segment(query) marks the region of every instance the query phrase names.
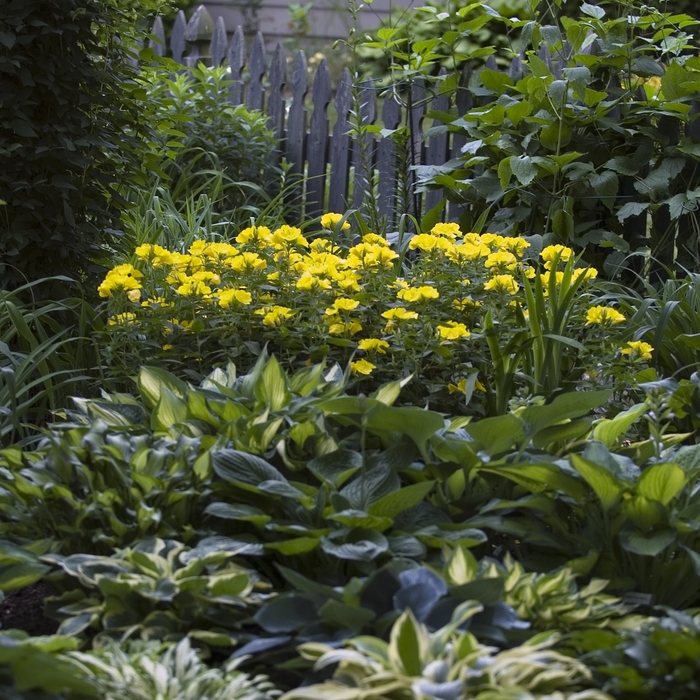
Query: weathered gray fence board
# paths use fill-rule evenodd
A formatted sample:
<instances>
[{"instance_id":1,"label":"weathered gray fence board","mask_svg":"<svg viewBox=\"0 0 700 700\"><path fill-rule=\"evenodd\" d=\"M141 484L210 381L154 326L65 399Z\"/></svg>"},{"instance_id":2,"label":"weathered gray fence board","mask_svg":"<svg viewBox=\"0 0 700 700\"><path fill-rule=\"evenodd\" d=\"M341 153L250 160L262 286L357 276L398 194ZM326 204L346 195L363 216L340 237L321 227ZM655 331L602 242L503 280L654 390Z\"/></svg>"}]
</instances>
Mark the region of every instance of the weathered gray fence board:
<instances>
[{"instance_id":1,"label":"weathered gray fence board","mask_svg":"<svg viewBox=\"0 0 700 700\"><path fill-rule=\"evenodd\" d=\"M425 159L426 164L433 165L441 165L447 162L449 153L448 134L446 130L443 133L437 134L430 137L426 146ZM425 199L425 208L428 212L439 203L444 195L442 189L427 192ZM445 112L449 111L450 105L450 99L448 95L444 94L436 96L431 105L431 109L440 112ZM446 71L443 67L440 72L441 77L446 75Z\"/></svg>"},{"instance_id":2,"label":"weathered gray fence board","mask_svg":"<svg viewBox=\"0 0 700 700\"><path fill-rule=\"evenodd\" d=\"M378 197L378 207L380 215L387 216L387 223L390 228L394 226L394 213L396 209L397 185L397 146L392 138L383 138L378 142L377 153L378 183L379 188ZM392 93L385 97L382 113L382 121L385 129L395 131L401 123L401 108Z\"/></svg>"},{"instance_id":3,"label":"weathered gray fence board","mask_svg":"<svg viewBox=\"0 0 700 700\"><path fill-rule=\"evenodd\" d=\"M243 32L242 27L238 26L235 31L230 44L227 57L227 61L230 72L230 78L232 82L230 90L229 100L232 105L236 106L243 103L244 85L242 77L243 68L245 64L245 38Z\"/></svg>"},{"instance_id":4,"label":"weathered gray fence board","mask_svg":"<svg viewBox=\"0 0 700 700\"><path fill-rule=\"evenodd\" d=\"M353 144L353 162L355 166L355 172L353 196L353 207L358 208L362 206L365 196L373 197L374 193L370 187L370 171L374 170L375 147L376 141L369 133L362 136L361 143L354 139ZM376 94L373 81L369 81L361 90L359 95L360 107L360 118L363 126L373 125L376 120L377 109Z\"/></svg>"},{"instance_id":5,"label":"weathered gray fence board","mask_svg":"<svg viewBox=\"0 0 700 700\"><path fill-rule=\"evenodd\" d=\"M225 23L223 17L219 17L216 23L210 46L211 64L213 66L220 66L224 60L227 50L228 41Z\"/></svg>"},{"instance_id":6,"label":"weathered gray fence board","mask_svg":"<svg viewBox=\"0 0 700 700\"><path fill-rule=\"evenodd\" d=\"M336 93L335 103L337 114L337 119L333 132L330 157L330 171L329 210L335 212L344 212L347 208L347 201L350 161L349 111L352 106L352 76L348 68L344 68Z\"/></svg>"},{"instance_id":7,"label":"weathered gray fence board","mask_svg":"<svg viewBox=\"0 0 700 700\"><path fill-rule=\"evenodd\" d=\"M166 42L164 25L161 17L156 17L152 30L152 35L155 37L149 41L149 46L157 56L165 57L166 49Z\"/></svg>"},{"instance_id":8,"label":"weathered gray fence board","mask_svg":"<svg viewBox=\"0 0 700 700\"><path fill-rule=\"evenodd\" d=\"M185 31L187 24L186 18L184 13L181 9L177 15L173 27L170 44L171 56L176 63L182 64L183 60L184 52L186 48Z\"/></svg>"},{"instance_id":9,"label":"weathered gray fence board","mask_svg":"<svg viewBox=\"0 0 700 700\"><path fill-rule=\"evenodd\" d=\"M307 136L307 181L306 214L308 218L315 218L322 215L326 188L326 169L328 154L329 121L327 111L332 96L331 79L327 61L325 57L320 62L314 79L312 96L313 108L309 132Z\"/></svg>"},{"instance_id":10,"label":"weathered gray fence board","mask_svg":"<svg viewBox=\"0 0 700 700\"><path fill-rule=\"evenodd\" d=\"M286 107L285 100L283 93L287 80L286 75L287 66L285 53L282 45L278 43L270 66L269 75L270 85L268 103L268 123L278 141L281 142L285 134L284 124Z\"/></svg>"},{"instance_id":11,"label":"weathered gray fence board","mask_svg":"<svg viewBox=\"0 0 700 700\"><path fill-rule=\"evenodd\" d=\"M263 76L265 73L265 48L262 34L258 31L253 42L248 65L250 74L246 102L249 108L263 111L264 105Z\"/></svg>"}]
</instances>

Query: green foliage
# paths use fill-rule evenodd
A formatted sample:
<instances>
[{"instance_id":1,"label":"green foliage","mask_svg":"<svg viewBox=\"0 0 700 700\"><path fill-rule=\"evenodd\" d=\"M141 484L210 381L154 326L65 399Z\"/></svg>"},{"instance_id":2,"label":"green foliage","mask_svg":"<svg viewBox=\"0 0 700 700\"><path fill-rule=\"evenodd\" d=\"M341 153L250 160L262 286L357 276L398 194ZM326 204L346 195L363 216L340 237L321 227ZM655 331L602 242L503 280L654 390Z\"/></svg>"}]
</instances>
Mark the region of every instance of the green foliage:
<instances>
[{"instance_id":1,"label":"green foliage","mask_svg":"<svg viewBox=\"0 0 700 700\"><path fill-rule=\"evenodd\" d=\"M234 107L226 100L232 84L225 67L208 68L201 64L187 73L171 74L172 66L167 64L154 68L143 68L139 81L144 91L144 100L152 105L157 131L156 137L149 144L145 162L167 179L172 198L178 207L204 194L214 201L215 206L241 223L260 213L260 209L276 194L282 171L273 164L277 144L273 134L268 128L266 117L241 105ZM221 180L215 194L211 191L213 177ZM136 244L147 242L170 243L162 240L139 239ZM151 176L149 184L157 185L159 181ZM192 229L192 234L197 235L197 229Z\"/></svg>"},{"instance_id":2,"label":"green foliage","mask_svg":"<svg viewBox=\"0 0 700 700\"><path fill-rule=\"evenodd\" d=\"M99 318L89 304L81 299L73 298L56 301L26 301L36 295L41 297L43 289L55 282L70 283L68 278L36 281L22 286L13 291L0 291L0 444L25 444L37 439L38 427L44 425L50 417L50 412L66 405L70 392L89 389L88 380L95 377L100 368L99 356L88 335L102 326Z\"/></svg>"},{"instance_id":3,"label":"green foliage","mask_svg":"<svg viewBox=\"0 0 700 700\"><path fill-rule=\"evenodd\" d=\"M305 658L315 661L316 670L337 664L331 680L291 691L283 696L286 700L355 700L372 695L393 700L414 696L452 698L473 697L479 700L505 700L510 697L533 698L557 697L584 700L607 700L607 695L593 690L576 692L590 685L590 672L585 665L552 649L557 635L543 634L532 638L522 645L499 653L492 647L483 647L469 631L463 631L463 627L482 607L468 600L457 607L446 625L431 634L408 610L392 626L389 643L375 637L361 636L348 641L344 650L316 643L303 644L299 650Z\"/></svg>"},{"instance_id":4,"label":"green foliage","mask_svg":"<svg viewBox=\"0 0 700 700\"><path fill-rule=\"evenodd\" d=\"M90 263L106 231L118 218L114 187L136 176L141 164L140 136L148 132L148 106L143 103L129 59L134 56L134 30L142 13L158 9L162 3L158 0L141 3L123 0L15 0L3 4L0 14L2 77L0 81L0 102L3 106L3 119L0 125L0 197L6 204L0 208L0 253L4 288L16 287L29 280L55 275L90 276L94 273ZM61 289L61 280L54 280L56 289Z\"/></svg>"},{"instance_id":5,"label":"green foliage","mask_svg":"<svg viewBox=\"0 0 700 700\"><path fill-rule=\"evenodd\" d=\"M596 685L616 698L623 700L644 697L663 697L675 700L692 700L700 688L700 674L697 663L700 653L700 629L698 616L667 610L663 617L652 619L633 629L613 633L609 631L589 630L572 634L566 644L593 670Z\"/></svg>"},{"instance_id":6,"label":"green foliage","mask_svg":"<svg viewBox=\"0 0 700 700\"><path fill-rule=\"evenodd\" d=\"M463 223L468 228L484 223L494 231L551 234L559 241L589 247L589 258L600 263L606 248L616 253L606 261L612 273L628 253L649 244L652 254L671 261L668 242L679 220L684 225L692 220L696 191L697 140L692 123L691 102L696 93L700 62L685 53L693 47L690 33L697 23L688 16L663 14L646 6L616 14L601 7L585 5L576 19L563 16L554 23L500 20L523 31L524 57L509 74L485 67L473 77L470 87L481 99L463 115L439 113L432 115L448 124L447 129L467 139L463 154L443 167L422 166L417 169L423 184L443 188L449 198L466 206ZM453 97L460 89L448 76L438 88ZM651 241L647 241L646 213L654 217ZM553 59L542 60L542 51Z\"/></svg>"},{"instance_id":7,"label":"green foliage","mask_svg":"<svg viewBox=\"0 0 700 700\"><path fill-rule=\"evenodd\" d=\"M116 637L139 634L142 639L180 640L188 634L201 643L216 646L230 646L233 642L232 633L247 615L247 609L259 603L261 586L257 575L233 560L236 556L246 553L246 546L239 541L218 537L201 540L195 548L189 548L178 542L158 539L142 540L133 548L118 551L110 557L79 554L57 559L63 570L80 583L80 589L69 590L59 597L48 601L49 613L62 620L59 633L70 637L98 629Z\"/></svg>"}]
</instances>

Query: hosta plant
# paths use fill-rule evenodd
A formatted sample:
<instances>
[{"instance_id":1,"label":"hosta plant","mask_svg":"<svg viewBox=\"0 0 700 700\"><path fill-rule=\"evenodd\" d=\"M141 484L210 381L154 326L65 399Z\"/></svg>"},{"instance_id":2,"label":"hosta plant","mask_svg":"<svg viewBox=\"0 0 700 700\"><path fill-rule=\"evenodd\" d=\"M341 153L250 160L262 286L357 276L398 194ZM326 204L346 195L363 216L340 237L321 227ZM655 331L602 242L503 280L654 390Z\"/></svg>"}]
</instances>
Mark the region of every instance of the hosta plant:
<instances>
[{"instance_id":1,"label":"hosta plant","mask_svg":"<svg viewBox=\"0 0 700 700\"><path fill-rule=\"evenodd\" d=\"M60 634L73 636L89 631L101 631L119 637L139 636L143 639L159 639L165 641L176 641L188 634L203 643L218 646L228 646L234 643L233 634L242 621L261 600L261 591L266 587L255 572L235 561L236 556L247 554L251 546L243 542L221 537L203 539L194 549L175 541L155 539L142 541L134 547L119 551L112 557L79 554L53 558L78 586L47 602L47 609L61 621Z\"/></svg>"},{"instance_id":2,"label":"hosta plant","mask_svg":"<svg viewBox=\"0 0 700 700\"><path fill-rule=\"evenodd\" d=\"M343 650L312 643L301 646L300 652L305 658L314 660L316 670L334 665L332 680L291 691L283 696L287 700L354 700L374 696L394 700L431 697L461 699L493 700L510 697L537 698L558 697L581 700L606 700L609 696L599 691L584 689L591 686L591 673L583 663L551 649L557 638L557 634L545 633L532 638L522 645L503 651L481 645L471 633L461 629L465 621L477 613L482 606L467 600L456 609L447 625L430 634L409 610L393 624L389 642L373 637L357 637L347 641Z\"/></svg>"}]
</instances>

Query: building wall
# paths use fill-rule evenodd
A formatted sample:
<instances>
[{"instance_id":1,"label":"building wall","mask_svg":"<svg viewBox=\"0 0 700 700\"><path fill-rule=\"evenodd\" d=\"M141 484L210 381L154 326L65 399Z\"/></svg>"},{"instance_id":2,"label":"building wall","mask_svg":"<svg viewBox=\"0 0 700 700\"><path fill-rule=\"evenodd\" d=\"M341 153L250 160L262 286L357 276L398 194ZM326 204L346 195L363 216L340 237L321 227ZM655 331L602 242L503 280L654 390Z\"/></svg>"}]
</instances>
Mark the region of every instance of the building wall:
<instances>
[{"instance_id":1,"label":"building wall","mask_svg":"<svg viewBox=\"0 0 700 700\"><path fill-rule=\"evenodd\" d=\"M331 41L346 38L353 23L346 0L313 0L313 8L309 13L311 29L307 37L315 42ZM291 35L290 19L288 10L289 0L262 0L262 5L257 14L258 26L268 44L272 44ZM370 5L366 5L359 13L359 26L363 29L376 28L388 20L392 7L402 7L422 5L422 0L374 0ZM238 25L245 26L245 16L241 10L243 3L239 0L220 1L210 0L204 3L215 20L220 16L224 18L228 34L232 33ZM307 4L310 0L300 0L299 4Z\"/></svg>"}]
</instances>

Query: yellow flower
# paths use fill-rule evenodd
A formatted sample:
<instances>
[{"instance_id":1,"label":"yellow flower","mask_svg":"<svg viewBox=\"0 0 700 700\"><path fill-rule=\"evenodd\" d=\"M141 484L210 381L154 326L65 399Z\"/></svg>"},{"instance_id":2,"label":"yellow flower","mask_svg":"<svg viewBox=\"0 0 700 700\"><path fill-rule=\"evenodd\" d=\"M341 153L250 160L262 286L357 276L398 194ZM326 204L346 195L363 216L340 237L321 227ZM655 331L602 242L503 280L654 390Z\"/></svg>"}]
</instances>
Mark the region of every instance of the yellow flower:
<instances>
[{"instance_id":1,"label":"yellow flower","mask_svg":"<svg viewBox=\"0 0 700 700\"><path fill-rule=\"evenodd\" d=\"M499 271L502 272L515 269L517 262L515 255L508 251L502 250L488 255L484 263L485 267L489 269L494 268Z\"/></svg>"},{"instance_id":2,"label":"yellow flower","mask_svg":"<svg viewBox=\"0 0 700 700\"><path fill-rule=\"evenodd\" d=\"M436 333L440 340L445 341L451 341L470 337L470 333L464 324L453 321L448 321L446 325L438 325Z\"/></svg>"},{"instance_id":3,"label":"yellow flower","mask_svg":"<svg viewBox=\"0 0 700 700\"><path fill-rule=\"evenodd\" d=\"M455 262L460 263L467 261L477 260L478 258L487 256L490 254L490 250L487 246L481 245L475 245L469 242L465 242L446 251L446 256Z\"/></svg>"},{"instance_id":4,"label":"yellow flower","mask_svg":"<svg viewBox=\"0 0 700 700\"><path fill-rule=\"evenodd\" d=\"M161 347L164 351L168 351L172 350L173 346L170 344L165 344Z\"/></svg>"},{"instance_id":5,"label":"yellow flower","mask_svg":"<svg viewBox=\"0 0 700 700\"><path fill-rule=\"evenodd\" d=\"M217 291L218 305L223 308L229 308L232 303L235 303L243 305L249 305L252 300L252 295L247 291L243 289L231 288L226 288Z\"/></svg>"},{"instance_id":6,"label":"yellow flower","mask_svg":"<svg viewBox=\"0 0 700 700\"><path fill-rule=\"evenodd\" d=\"M118 314L112 317L108 321L108 325L112 326L116 325L127 324L135 323L136 318L134 313L129 312Z\"/></svg>"},{"instance_id":7,"label":"yellow flower","mask_svg":"<svg viewBox=\"0 0 700 700\"><path fill-rule=\"evenodd\" d=\"M249 243L260 244L264 244L269 242L272 236L272 234L269 228L264 226L253 226L242 230L235 239L241 246Z\"/></svg>"},{"instance_id":8,"label":"yellow flower","mask_svg":"<svg viewBox=\"0 0 700 700\"><path fill-rule=\"evenodd\" d=\"M219 260L237 255L238 251L235 247L227 243L221 242L215 242L207 245L203 252L204 257L214 260Z\"/></svg>"},{"instance_id":9,"label":"yellow flower","mask_svg":"<svg viewBox=\"0 0 700 700\"><path fill-rule=\"evenodd\" d=\"M431 229L430 233L434 236L443 236L450 239L454 239L461 235L461 231L457 223L438 223Z\"/></svg>"},{"instance_id":10,"label":"yellow flower","mask_svg":"<svg viewBox=\"0 0 700 700\"><path fill-rule=\"evenodd\" d=\"M412 250L420 249L426 251L432 250L441 247L441 244L447 243L449 248L451 244L446 240L439 237L440 236L422 233L424 234L419 234L412 237L409 244L409 248Z\"/></svg>"},{"instance_id":11,"label":"yellow flower","mask_svg":"<svg viewBox=\"0 0 700 700\"><path fill-rule=\"evenodd\" d=\"M335 228L339 224L343 217L343 214L333 213L327 213L322 216L320 221L321 225L324 229L331 230ZM340 230L347 230L351 228L349 222L345 221L342 226Z\"/></svg>"},{"instance_id":12,"label":"yellow flower","mask_svg":"<svg viewBox=\"0 0 700 700\"><path fill-rule=\"evenodd\" d=\"M384 247L390 247L389 242L383 237L375 233L368 233L362 237L362 242L366 244L374 245L378 245Z\"/></svg>"},{"instance_id":13,"label":"yellow flower","mask_svg":"<svg viewBox=\"0 0 700 700\"><path fill-rule=\"evenodd\" d=\"M505 238L505 237L499 234L490 233L486 233L481 235L481 243L487 246L492 247L501 247Z\"/></svg>"},{"instance_id":14,"label":"yellow flower","mask_svg":"<svg viewBox=\"0 0 700 700\"><path fill-rule=\"evenodd\" d=\"M347 335L351 336L356 334L362 330L362 326L358 320L351 319L346 322L342 321L339 317L333 317L326 319L330 324L328 330L329 334L334 336Z\"/></svg>"},{"instance_id":15,"label":"yellow flower","mask_svg":"<svg viewBox=\"0 0 700 700\"><path fill-rule=\"evenodd\" d=\"M347 270L337 274L334 278L334 280L339 287L345 292L358 292L362 290L359 284L360 277L355 271Z\"/></svg>"},{"instance_id":16,"label":"yellow flower","mask_svg":"<svg viewBox=\"0 0 700 700\"><path fill-rule=\"evenodd\" d=\"M274 305L276 306L264 307L253 312L257 315L262 315L263 317L262 324L268 326L272 326L281 325L295 313L293 310L287 307Z\"/></svg>"},{"instance_id":17,"label":"yellow flower","mask_svg":"<svg viewBox=\"0 0 700 700\"><path fill-rule=\"evenodd\" d=\"M191 279L178 286L175 290L178 295L183 296L205 296L211 294L211 288L202 281L191 278Z\"/></svg>"},{"instance_id":18,"label":"yellow flower","mask_svg":"<svg viewBox=\"0 0 700 700\"><path fill-rule=\"evenodd\" d=\"M126 264L117 266L108 272L103 281L98 287L98 292L101 297L110 297L114 291L123 291L128 293L135 290L140 290L142 286L138 279L144 276L140 271L135 268L130 264Z\"/></svg>"},{"instance_id":19,"label":"yellow flower","mask_svg":"<svg viewBox=\"0 0 700 700\"><path fill-rule=\"evenodd\" d=\"M602 306L594 306L589 309L587 313L587 320L586 325L597 324L617 324L625 321L626 317L617 310L610 307Z\"/></svg>"},{"instance_id":20,"label":"yellow flower","mask_svg":"<svg viewBox=\"0 0 700 700\"><path fill-rule=\"evenodd\" d=\"M437 299L440 295L437 289L431 286L424 285L419 287L402 289L396 294L398 298L411 303L421 302L433 299Z\"/></svg>"},{"instance_id":21,"label":"yellow flower","mask_svg":"<svg viewBox=\"0 0 700 700\"><path fill-rule=\"evenodd\" d=\"M128 291L127 292L127 297L130 301L135 303L140 301L141 297L141 289L133 289Z\"/></svg>"},{"instance_id":22,"label":"yellow flower","mask_svg":"<svg viewBox=\"0 0 700 700\"><path fill-rule=\"evenodd\" d=\"M370 375L376 367L374 364L364 359L363 359L349 363L353 374Z\"/></svg>"},{"instance_id":23,"label":"yellow flower","mask_svg":"<svg viewBox=\"0 0 700 700\"><path fill-rule=\"evenodd\" d=\"M483 305L481 301L476 301L470 298L465 298L461 300L454 300L452 303L452 307L460 311L464 311L468 309L477 308Z\"/></svg>"},{"instance_id":24,"label":"yellow flower","mask_svg":"<svg viewBox=\"0 0 700 700\"><path fill-rule=\"evenodd\" d=\"M522 256L526 248L530 247L531 244L522 237L505 237L500 245L500 249L512 252L518 257Z\"/></svg>"},{"instance_id":25,"label":"yellow flower","mask_svg":"<svg viewBox=\"0 0 700 700\"><path fill-rule=\"evenodd\" d=\"M394 259L399 255L384 244L366 242L370 235L380 240L385 240L375 234L368 234L363 238L363 242L350 249L347 259L347 265L352 268L363 268L368 269L381 266L386 267L390 267Z\"/></svg>"},{"instance_id":26,"label":"yellow flower","mask_svg":"<svg viewBox=\"0 0 700 700\"><path fill-rule=\"evenodd\" d=\"M466 378L461 378L456 385L452 383L448 383L448 392L451 394L455 393L459 393L466 394Z\"/></svg>"},{"instance_id":27,"label":"yellow flower","mask_svg":"<svg viewBox=\"0 0 700 700\"><path fill-rule=\"evenodd\" d=\"M597 278L598 272L595 268L587 267L589 268L578 268L574 269L573 274L573 279L578 280L582 275L584 281L588 281Z\"/></svg>"},{"instance_id":28,"label":"yellow flower","mask_svg":"<svg viewBox=\"0 0 700 700\"><path fill-rule=\"evenodd\" d=\"M331 281L320 278L312 274L308 270L300 276L295 285L297 289L308 291L315 289L329 289L331 285Z\"/></svg>"},{"instance_id":29,"label":"yellow flower","mask_svg":"<svg viewBox=\"0 0 700 700\"><path fill-rule=\"evenodd\" d=\"M325 315L330 316L336 315L343 310L348 312L353 310L359 306L359 301L341 297L335 300L332 307L327 308L325 311Z\"/></svg>"},{"instance_id":30,"label":"yellow flower","mask_svg":"<svg viewBox=\"0 0 700 700\"><path fill-rule=\"evenodd\" d=\"M493 277L485 284L484 289L505 292L513 295L518 292L519 286L517 282L511 274L501 274Z\"/></svg>"},{"instance_id":31,"label":"yellow flower","mask_svg":"<svg viewBox=\"0 0 700 700\"><path fill-rule=\"evenodd\" d=\"M545 263L545 269L551 269L555 257L559 254L559 262L567 263L573 255L573 249L561 245L549 245L541 251L540 256Z\"/></svg>"},{"instance_id":32,"label":"yellow flower","mask_svg":"<svg viewBox=\"0 0 700 700\"><path fill-rule=\"evenodd\" d=\"M640 361L652 359L652 353L654 349L650 344L643 341L630 341L620 350L621 354L630 356L634 360Z\"/></svg>"},{"instance_id":33,"label":"yellow flower","mask_svg":"<svg viewBox=\"0 0 700 700\"><path fill-rule=\"evenodd\" d=\"M376 352L380 354L386 354L386 350L389 346L389 343L383 340L374 338L369 338L358 341L358 348L366 352Z\"/></svg>"},{"instance_id":34,"label":"yellow flower","mask_svg":"<svg viewBox=\"0 0 700 700\"><path fill-rule=\"evenodd\" d=\"M308 242L302 234L301 229L285 225L284 225L275 230L270 240L274 247L279 248L289 248L290 246L299 245L304 247L308 247Z\"/></svg>"},{"instance_id":35,"label":"yellow flower","mask_svg":"<svg viewBox=\"0 0 700 700\"><path fill-rule=\"evenodd\" d=\"M266 268L267 264L266 260L257 253L253 252L244 252L240 254L224 260L224 265L233 270L240 273L255 270L262 270Z\"/></svg>"},{"instance_id":36,"label":"yellow flower","mask_svg":"<svg viewBox=\"0 0 700 700\"><path fill-rule=\"evenodd\" d=\"M398 308L393 308L386 311L381 314L383 318L390 320L412 320L418 318L418 314L412 311L408 311L403 307L396 307Z\"/></svg>"}]
</instances>

